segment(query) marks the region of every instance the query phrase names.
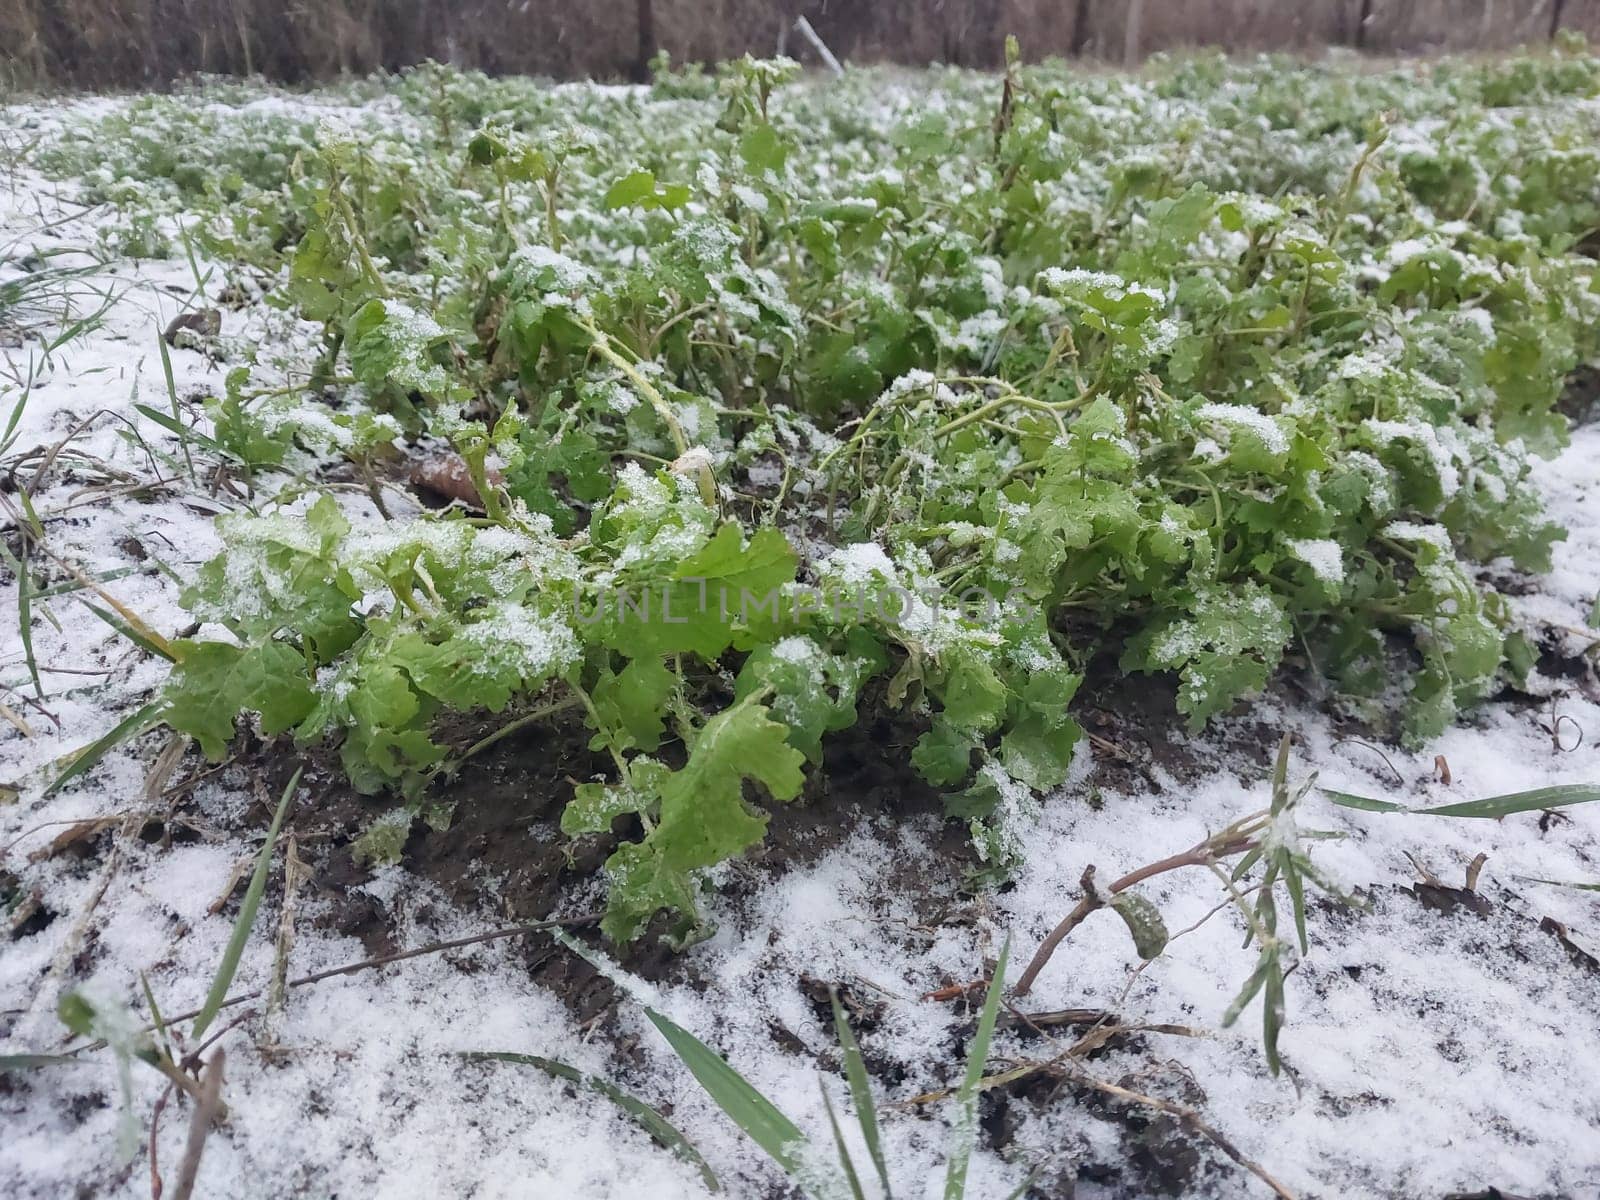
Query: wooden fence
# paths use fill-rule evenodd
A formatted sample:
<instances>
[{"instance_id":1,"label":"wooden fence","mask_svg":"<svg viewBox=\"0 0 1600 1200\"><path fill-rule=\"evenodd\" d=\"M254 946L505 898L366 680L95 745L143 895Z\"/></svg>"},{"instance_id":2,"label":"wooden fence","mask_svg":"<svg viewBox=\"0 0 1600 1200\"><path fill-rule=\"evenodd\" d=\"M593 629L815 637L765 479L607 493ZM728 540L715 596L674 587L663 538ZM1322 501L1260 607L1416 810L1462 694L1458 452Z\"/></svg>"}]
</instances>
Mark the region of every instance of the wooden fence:
<instances>
[{"instance_id":1,"label":"wooden fence","mask_svg":"<svg viewBox=\"0 0 1600 1200\"><path fill-rule=\"evenodd\" d=\"M0 0L0 71L14 83L146 88L192 73L260 74L288 81L321 79L437 59L494 72L609 79L640 78L652 53L661 47L679 62L773 53L802 15L845 60L992 66L1000 60L1005 35L1015 33L1028 57L1077 56L1125 63L1157 51L1196 46L1310 52L1337 44L1380 55L1493 49L1547 42L1560 28L1600 35L1600 0ZM787 49L803 59L813 54L800 39L787 35Z\"/></svg>"}]
</instances>

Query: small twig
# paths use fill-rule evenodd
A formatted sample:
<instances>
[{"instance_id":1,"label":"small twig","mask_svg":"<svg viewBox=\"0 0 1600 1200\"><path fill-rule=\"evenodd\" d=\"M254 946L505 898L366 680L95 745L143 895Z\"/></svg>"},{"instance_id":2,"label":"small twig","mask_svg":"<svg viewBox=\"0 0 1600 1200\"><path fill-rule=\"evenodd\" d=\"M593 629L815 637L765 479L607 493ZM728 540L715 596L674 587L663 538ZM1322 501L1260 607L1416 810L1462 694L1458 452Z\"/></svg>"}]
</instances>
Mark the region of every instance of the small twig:
<instances>
[{"instance_id":1,"label":"small twig","mask_svg":"<svg viewBox=\"0 0 1600 1200\"><path fill-rule=\"evenodd\" d=\"M288 964L294 941L300 886L311 875L309 870L299 856L297 839L291 834L285 847L283 897L275 946L274 961L268 993L265 1016L269 1033L282 1014L286 1000Z\"/></svg>"},{"instance_id":2,"label":"small twig","mask_svg":"<svg viewBox=\"0 0 1600 1200\"><path fill-rule=\"evenodd\" d=\"M151 1200L161 1200L164 1188L158 1165L158 1135L162 1116L176 1086L169 1081L158 1098L152 1110L151 1121L148 1137L148 1150Z\"/></svg>"},{"instance_id":3,"label":"small twig","mask_svg":"<svg viewBox=\"0 0 1600 1200\"><path fill-rule=\"evenodd\" d=\"M555 919L515 926L433 943L413 949L350 963L289 980L285 986L290 989L306 986L332 978L453 949L560 928L573 928L597 923L605 915L599 911L573 917ZM247 1001L260 998L268 989L259 988L229 997L219 1006L219 1010L234 1007ZM171 1026L199 1015L201 1008L167 1017L166 1024ZM65 1051L69 1056L101 1048L106 1044L102 1041L97 1041ZM150 1032L156 1028L152 1024L142 1032Z\"/></svg>"},{"instance_id":4,"label":"small twig","mask_svg":"<svg viewBox=\"0 0 1600 1200\"><path fill-rule=\"evenodd\" d=\"M1337 738L1332 744L1333 748L1348 743L1359 746L1371 752L1380 758L1394 775L1397 783L1402 786L1406 785L1406 780L1386 754L1377 747L1369 743L1353 737Z\"/></svg>"},{"instance_id":5,"label":"small twig","mask_svg":"<svg viewBox=\"0 0 1600 1200\"><path fill-rule=\"evenodd\" d=\"M502 726L469 747L440 769L445 773L455 770L462 763L487 749L504 738L531 724L581 705L582 701L575 697L568 697L535 708Z\"/></svg>"},{"instance_id":6,"label":"small twig","mask_svg":"<svg viewBox=\"0 0 1600 1200\"><path fill-rule=\"evenodd\" d=\"M184 1156L178 1175L173 1200L189 1200L193 1192L202 1155L211 1126L221 1110L221 1090L226 1049L219 1047L206 1067L201 1095L192 1114Z\"/></svg>"},{"instance_id":7,"label":"small twig","mask_svg":"<svg viewBox=\"0 0 1600 1200\"><path fill-rule=\"evenodd\" d=\"M1060 1069L1076 1082L1118 1099L1156 1109L1173 1117L1193 1132L1203 1136L1237 1164L1254 1175L1270 1188L1280 1200L1295 1200L1294 1194L1256 1162L1243 1154L1227 1137L1210 1125L1194 1110L1174 1102L1140 1093L1098 1079L1074 1064L1064 1064Z\"/></svg>"},{"instance_id":8,"label":"small twig","mask_svg":"<svg viewBox=\"0 0 1600 1200\"><path fill-rule=\"evenodd\" d=\"M1254 848L1253 830L1246 833L1247 819L1181 853L1136 869L1117 880L1101 893L1094 884L1095 867L1086 867L1080 882L1084 897L1046 937L1012 990L1014 997L1026 995L1062 940L1089 915L1106 904L1105 896L1122 892L1153 876L1188 866L1209 866L1218 859Z\"/></svg>"},{"instance_id":9,"label":"small twig","mask_svg":"<svg viewBox=\"0 0 1600 1200\"><path fill-rule=\"evenodd\" d=\"M831 72L837 77L843 77L845 72L839 61L816 32L806 17L802 15L794 22L794 29L809 42Z\"/></svg>"}]
</instances>

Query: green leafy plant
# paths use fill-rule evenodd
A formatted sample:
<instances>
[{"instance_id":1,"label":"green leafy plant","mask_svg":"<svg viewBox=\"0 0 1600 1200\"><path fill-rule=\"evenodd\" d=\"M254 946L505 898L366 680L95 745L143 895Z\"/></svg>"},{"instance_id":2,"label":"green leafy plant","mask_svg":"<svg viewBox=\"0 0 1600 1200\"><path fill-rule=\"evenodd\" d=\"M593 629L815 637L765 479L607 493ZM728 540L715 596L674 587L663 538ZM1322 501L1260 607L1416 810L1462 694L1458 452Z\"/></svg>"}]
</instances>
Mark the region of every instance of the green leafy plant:
<instances>
[{"instance_id":1,"label":"green leafy plant","mask_svg":"<svg viewBox=\"0 0 1600 1200\"><path fill-rule=\"evenodd\" d=\"M294 114L209 111L154 97L65 132L42 161L134 217L175 215L212 256L270 281L267 300L321 330L314 365L284 383L266 363L237 365L208 404L209 434L147 405L140 415L250 480L251 506L218 520L224 548L184 593L206 636L172 641L173 673L155 712L218 759L244 717L305 746L333 746L360 791L398 793L408 813L443 818L460 749L441 734L452 716L495 724L473 746L543 720L581 720L604 768L575 789L561 824L568 836L612 838L610 936L699 936L703 872L763 838L767 804L794 801L840 733L883 724L972 835L981 878L1000 878L1019 860L1037 798L1065 783L1081 738L1074 700L1092 668L1170 675L1191 728L1224 719L1286 669L1311 671L1353 715L1416 745L1531 666L1530 643L1483 564L1540 572L1563 531L1544 518L1529 472L1566 439L1557 401L1569 371L1597 356L1592 178L1600 164L1581 104L1600 88L1596 59L1568 51L1417 73L1186 59L1138 84L1010 59L1003 78L947 72L895 83L866 71L812 86L785 60L744 59L709 77L662 68L652 96L549 88L429 67L393 80L403 131L358 110L317 127ZM466 481L446 511L365 524L317 481L343 457L377 496L377 464L405 453L447 457ZM1132 897L1116 907L1152 952L1161 941L1151 915ZM1527 101L1513 117L1501 107L1510 80Z\"/></svg>"}]
</instances>

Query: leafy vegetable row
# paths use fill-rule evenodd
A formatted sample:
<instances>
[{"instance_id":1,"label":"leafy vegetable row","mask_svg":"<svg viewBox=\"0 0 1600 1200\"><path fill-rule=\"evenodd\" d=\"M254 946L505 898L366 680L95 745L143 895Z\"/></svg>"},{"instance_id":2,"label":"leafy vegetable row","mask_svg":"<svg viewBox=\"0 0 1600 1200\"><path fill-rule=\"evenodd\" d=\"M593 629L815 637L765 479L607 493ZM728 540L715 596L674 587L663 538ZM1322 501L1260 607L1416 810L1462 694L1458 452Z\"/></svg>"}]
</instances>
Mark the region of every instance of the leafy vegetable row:
<instances>
[{"instance_id":1,"label":"leafy vegetable row","mask_svg":"<svg viewBox=\"0 0 1600 1200\"><path fill-rule=\"evenodd\" d=\"M1545 570L1559 529L1542 519L1529 465L1565 442L1557 401L1570 370L1595 356L1596 109L1600 64L1572 45L1551 56L1368 73L1199 58L1136 81L1012 65L1003 78L951 72L794 85L792 63L743 60L718 77L664 76L652 93L493 80L429 67L389 82L380 103L266 108L226 92L202 110L147 98L56 145L54 162L135 219L198 213L205 248L314 329L320 356L307 383L284 386L244 360L210 404L216 451L259 482L344 455L370 475L401 447L450 444L482 507L366 524L332 498L253 508L218 520L226 546L186 594L195 615L229 635L177 642L164 717L220 757L244 711L308 744L333 739L356 786L422 802L455 760L433 733L441 713L483 710L532 721L578 712L612 770L577 789L561 823L566 834L616 833L607 932L626 941L667 910L673 937L694 935L700 872L761 841L767 816L750 798L794 799L830 735L881 709L919 728L910 765L942 790L996 872L1015 860L1035 798L1065 782L1081 731L1068 710L1091 659L1110 652L1127 672L1177 672L1180 708L1196 728L1262 687L1288 654L1311 664L1352 707L1424 740L1533 661L1483 565Z\"/></svg>"}]
</instances>

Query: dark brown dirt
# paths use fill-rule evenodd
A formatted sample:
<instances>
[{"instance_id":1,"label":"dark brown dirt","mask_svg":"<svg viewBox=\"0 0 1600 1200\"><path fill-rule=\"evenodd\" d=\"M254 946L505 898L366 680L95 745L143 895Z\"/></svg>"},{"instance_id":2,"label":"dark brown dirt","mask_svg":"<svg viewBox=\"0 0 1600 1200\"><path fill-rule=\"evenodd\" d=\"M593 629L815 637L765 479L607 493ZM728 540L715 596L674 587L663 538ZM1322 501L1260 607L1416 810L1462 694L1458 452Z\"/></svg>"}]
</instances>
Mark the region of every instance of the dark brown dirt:
<instances>
[{"instance_id":1,"label":"dark brown dirt","mask_svg":"<svg viewBox=\"0 0 1600 1200\"><path fill-rule=\"evenodd\" d=\"M637 838L639 830L619 820L617 836L568 839L558 831L559 816L575 784L606 773L610 760L587 750L587 732L576 721L520 732L467 764L456 777L427 797L454 804L453 820L442 832L417 819L405 844L402 864L463 908L497 907L508 923L534 921L599 906L603 863L620 840ZM790 804L761 803L770 816L767 835L723 890L737 895L825 854L857 828L864 812L896 817L939 814L941 798L904 765L916 733L884 720L831 739L802 796ZM357 862L352 845L373 818L389 810L392 800L359 796L348 786L332 752L317 751L305 775L315 801L303 804L292 820L319 894L332 903L323 921L340 934L359 938L374 957L394 950L390 913L360 888L374 873ZM616 1000L613 985L586 962L546 939L528 938L524 949L533 977L562 997L581 1023L602 1018ZM694 979L693 966L658 940L647 936L629 948L605 947L627 970L649 981ZM951 866L949 879L927 890L929 921L938 921L948 892L975 865L961 825L950 822L939 850ZM266 776L268 795L281 788L300 760L273 746L252 747L248 759ZM503 717L461 723L441 735L455 744L469 745L508 719ZM910 876L904 882L915 892L922 881ZM574 906L576 895L591 897L587 905ZM580 934L598 945L598 933Z\"/></svg>"},{"instance_id":2,"label":"dark brown dirt","mask_svg":"<svg viewBox=\"0 0 1600 1200\"><path fill-rule=\"evenodd\" d=\"M1557 403L1557 409L1576 425L1584 425L1600 418L1600 369L1586 364L1574 370L1568 377L1562 394Z\"/></svg>"},{"instance_id":3,"label":"dark brown dirt","mask_svg":"<svg viewBox=\"0 0 1600 1200\"><path fill-rule=\"evenodd\" d=\"M603 863L619 841L640 832L620 821L614 836L571 841L558 832L559 815L575 783L607 773L610 760L587 750L587 732L575 721L521 732L473 760L428 799L452 801L455 818L442 832L416 821L404 846L403 865L464 909L498 908L508 924L598 908L603 900ZM768 882L820 858L864 826L892 831L908 820L940 820L943 801L909 768L909 752L921 729L885 718L831 738L801 797L789 804L760 803L770 815L767 837L722 882L723 895L753 894ZM1280 733L1259 721L1236 720L1203 748L1176 735L1182 728L1172 680L1121 676L1111 658L1093 665L1075 704L1076 714L1098 745L1085 794L1095 804L1099 789L1150 789L1161 777L1182 782L1225 768L1254 779L1268 768ZM992 1096L983 1114L984 1136L999 1149L1010 1144L1016 1122L1006 1111L1010 1104L1082 1103L1121 1130L1121 1161L1085 1162L1058 1178L1037 1181L1033 1196L1061 1196L1080 1179L1128 1195L1177 1195L1212 1178L1216 1152L1176 1124L1077 1090L1063 1080L1043 1080ZM311 753L305 778L313 797L292 819L329 927L360 939L374 957L394 950L393 915L359 886L373 877L351 853L354 840L393 801L359 796L350 789L331 750ZM964 884L978 865L962 822L944 821L935 851L894 880L897 898L912 907L916 925L930 927L975 919L981 901L967 896ZM532 978L562 998L578 1024L591 1028L611 1026L618 999L613 983L550 938L528 937L520 946ZM604 947L626 970L648 981L700 985L693 959L648 936L630 948ZM863 1039L869 1069L887 1087L903 1084L904 1067L872 1054L875 996L843 987ZM276 795L299 758L274 745L248 747L247 761L267 777L266 795ZM463 720L438 735L457 746L469 745L511 718L503 715ZM828 989L845 981L807 978L800 981L825 1019ZM620 1064L635 1056L618 1028L610 1040ZM958 1074L966 1040L959 1034L944 1056ZM790 1030L774 1026L773 1041L806 1051ZM1114 1049L1139 1050L1139 1040L1119 1038ZM599 946L597 930L579 936Z\"/></svg>"}]
</instances>

